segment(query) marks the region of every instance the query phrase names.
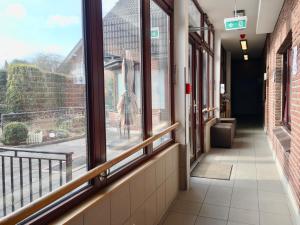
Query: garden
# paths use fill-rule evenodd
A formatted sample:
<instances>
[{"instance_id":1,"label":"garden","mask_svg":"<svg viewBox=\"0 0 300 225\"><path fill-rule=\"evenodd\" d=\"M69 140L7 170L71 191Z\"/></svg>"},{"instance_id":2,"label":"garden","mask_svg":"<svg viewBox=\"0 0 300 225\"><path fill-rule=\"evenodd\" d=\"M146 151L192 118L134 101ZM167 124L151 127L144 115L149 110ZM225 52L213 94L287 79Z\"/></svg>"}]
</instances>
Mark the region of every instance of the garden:
<instances>
[{"instance_id":1,"label":"garden","mask_svg":"<svg viewBox=\"0 0 300 225\"><path fill-rule=\"evenodd\" d=\"M84 89L78 85L74 85L72 78L62 73L55 73L45 72L33 65L17 63L9 65L7 69L0 71L0 103L1 125L1 144L13 146L20 145L34 145L74 139L83 137L86 132L86 121L85 108L82 102L85 102L84 97Z\"/></svg>"}]
</instances>

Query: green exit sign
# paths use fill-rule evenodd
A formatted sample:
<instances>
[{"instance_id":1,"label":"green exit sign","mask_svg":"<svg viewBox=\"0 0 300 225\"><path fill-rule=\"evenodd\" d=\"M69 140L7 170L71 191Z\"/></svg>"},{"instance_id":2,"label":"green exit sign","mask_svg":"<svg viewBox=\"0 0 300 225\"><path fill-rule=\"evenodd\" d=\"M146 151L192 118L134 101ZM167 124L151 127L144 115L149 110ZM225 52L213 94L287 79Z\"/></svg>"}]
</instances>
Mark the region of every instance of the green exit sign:
<instances>
[{"instance_id":1,"label":"green exit sign","mask_svg":"<svg viewBox=\"0 0 300 225\"><path fill-rule=\"evenodd\" d=\"M241 17L227 18L224 19L225 29L226 30L235 30L246 29L247 25L247 17L245 16Z\"/></svg>"}]
</instances>

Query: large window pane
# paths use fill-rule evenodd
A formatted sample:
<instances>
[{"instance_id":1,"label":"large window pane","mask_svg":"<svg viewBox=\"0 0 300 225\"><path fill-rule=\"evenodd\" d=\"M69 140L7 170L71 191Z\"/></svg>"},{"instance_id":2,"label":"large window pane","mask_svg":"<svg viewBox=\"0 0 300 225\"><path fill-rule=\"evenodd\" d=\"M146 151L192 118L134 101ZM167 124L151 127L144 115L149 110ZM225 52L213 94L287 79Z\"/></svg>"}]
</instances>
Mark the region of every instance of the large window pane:
<instances>
[{"instance_id":1,"label":"large window pane","mask_svg":"<svg viewBox=\"0 0 300 225\"><path fill-rule=\"evenodd\" d=\"M210 107L208 105L208 73L208 54L204 49L203 51L203 56L202 75L203 75L202 79L203 83L203 87L202 91L203 91L202 95L203 99L202 104L203 109ZM206 113L204 113L204 120L208 118L208 114Z\"/></svg>"},{"instance_id":2,"label":"large window pane","mask_svg":"<svg viewBox=\"0 0 300 225\"><path fill-rule=\"evenodd\" d=\"M22 3L15 3L9 0L1 0L0 5L0 12L1 16L0 25L0 56L1 96L0 100L1 120L0 174L1 174L0 216L6 215L24 206L84 173L87 169L86 126L86 100L85 91L86 87L83 54L84 50L82 39L82 5L80 0L42 1L22 1Z\"/></svg>"},{"instance_id":3,"label":"large window pane","mask_svg":"<svg viewBox=\"0 0 300 225\"><path fill-rule=\"evenodd\" d=\"M214 47L214 34L211 30L210 32L210 47L213 51Z\"/></svg>"},{"instance_id":4,"label":"large window pane","mask_svg":"<svg viewBox=\"0 0 300 225\"><path fill-rule=\"evenodd\" d=\"M204 29L205 27L204 34L204 39L207 44L208 44L209 40L209 34L208 25L206 21L204 23Z\"/></svg>"},{"instance_id":5,"label":"large window pane","mask_svg":"<svg viewBox=\"0 0 300 225\"><path fill-rule=\"evenodd\" d=\"M213 57L211 56L209 56L209 107L212 108L214 107L213 104L214 99L212 98L214 98L213 91L214 86L213 81L214 83L213 72ZM213 116L213 111L211 111L210 114L210 116Z\"/></svg>"},{"instance_id":6,"label":"large window pane","mask_svg":"<svg viewBox=\"0 0 300 225\"><path fill-rule=\"evenodd\" d=\"M189 25L195 27L201 27L201 14L197 7L196 6L193 0L190 0L189 3ZM201 35L201 31L200 30L196 32L199 33L197 34Z\"/></svg>"},{"instance_id":7,"label":"large window pane","mask_svg":"<svg viewBox=\"0 0 300 225\"><path fill-rule=\"evenodd\" d=\"M152 111L153 133L155 134L161 131L171 125L171 107L170 84L170 19L167 13L166 13L155 3L151 0L151 28L152 32L151 39L151 74L152 96ZM154 143L154 147L155 147L166 141L170 139L170 134L167 134L159 140ZM154 31L156 32L156 35L153 35Z\"/></svg>"},{"instance_id":8,"label":"large window pane","mask_svg":"<svg viewBox=\"0 0 300 225\"><path fill-rule=\"evenodd\" d=\"M142 106L141 102L142 98L141 91L141 37L140 33L141 27L141 23L140 0L114 0L112 1L103 1L103 10L102 14L103 18L103 28L104 64L105 96L106 126L106 136L107 158L109 160L114 158L122 153L129 148L141 142L143 137L142 128ZM123 165L144 153L144 152L142 151L116 167Z\"/></svg>"}]
</instances>

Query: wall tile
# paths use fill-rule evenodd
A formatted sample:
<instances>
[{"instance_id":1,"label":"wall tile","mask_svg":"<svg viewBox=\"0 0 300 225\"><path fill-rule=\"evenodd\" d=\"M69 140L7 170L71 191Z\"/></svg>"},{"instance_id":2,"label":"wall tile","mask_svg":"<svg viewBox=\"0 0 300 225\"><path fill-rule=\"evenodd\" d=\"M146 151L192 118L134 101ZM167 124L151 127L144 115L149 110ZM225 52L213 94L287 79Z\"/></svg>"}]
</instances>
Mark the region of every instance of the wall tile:
<instances>
[{"instance_id":1,"label":"wall tile","mask_svg":"<svg viewBox=\"0 0 300 225\"><path fill-rule=\"evenodd\" d=\"M102 199L93 206L87 209L85 213L84 214L84 224L87 225L99 225L99 221L101 221L101 225L110 225L110 198L108 197L104 199Z\"/></svg>"},{"instance_id":2,"label":"wall tile","mask_svg":"<svg viewBox=\"0 0 300 225\"><path fill-rule=\"evenodd\" d=\"M130 192L129 183L125 183L120 187L116 190L112 192L111 197L111 225L120 225L124 223L130 216Z\"/></svg>"},{"instance_id":3,"label":"wall tile","mask_svg":"<svg viewBox=\"0 0 300 225\"><path fill-rule=\"evenodd\" d=\"M164 182L157 190L157 214L159 221L161 217L162 217L166 210L166 186Z\"/></svg>"},{"instance_id":4,"label":"wall tile","mask_svg":"<svg viewBox=\"0 0 300 225\"><path fill-rule=\"evenodd\" d=\"M165 170L165 157L161 157L163 158L160 158L156 164L156 186L157 188L164 182L166 177Z\"/></svg>"},{"instance_id":5,"label":"wall tile","mask_svg":"<svg viewBox=\"0 0 300 225\"><path fill-rule=\"evenodd\" d=\"M151 164L145 171L145 198L148 198L156 189L156 171L155 164Z\"/></svg>"},{"instance_id":6,"label":"wall tile","mask_svg":"<svg viewBox=\"0 0 300 225\"><path fill-rule=\"evenodd\" d=\"M132 179L130 182L130 192L131 210L131 214L133 214L136 210L137 208L141 206L145 199L145 173L143 172L141 173L140 173L134 177Z\"/></svg>"},{"instance_id":7,"label":"wall tile","mask_svg":"<svg viewBox=\"0 0 300 225\"><path fill-rule=\"evenodd\" d=\"M145 224L148 225L155 225L155 223L157 219L157 200L156 196L157 194L155 192L146 200L145 205Z\"/></svg>"}]
</instances>

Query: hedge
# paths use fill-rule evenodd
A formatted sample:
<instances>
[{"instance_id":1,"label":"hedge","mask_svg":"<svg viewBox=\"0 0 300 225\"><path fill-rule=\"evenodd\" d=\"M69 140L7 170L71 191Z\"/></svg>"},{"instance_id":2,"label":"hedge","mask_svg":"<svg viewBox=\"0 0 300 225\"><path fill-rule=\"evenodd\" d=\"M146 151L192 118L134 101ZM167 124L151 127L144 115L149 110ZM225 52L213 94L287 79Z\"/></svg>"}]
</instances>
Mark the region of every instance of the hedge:
<instances>
[{"instance_id":1,"label":"hedge","mask_svg":"<svg viewBox=\"0 0 300 225\"><path fill-rule=\"evenodd\" d=\"M28 136L28 130L25 124L24 123L16 122L11 122L4 127L3 136L3 143L7 145L18 145L26 141L26 140Z\"/></svg>"},{"instance_id":2,"label":"hedge","mask_svg":"<svg viewBox=\"0 0 300 225\"><path fill-rule=\"evenodd\" d=\"M65 78L63 75L54 73L45 73L35 66L26 64L10 64L8 70L7 84L6 97L6 103L8 112L12 112L16 113L21 112L26 112L47 110L54 109L64 106L64 101L65 97L64 94Z\"/></svg>"}]
</instances>

